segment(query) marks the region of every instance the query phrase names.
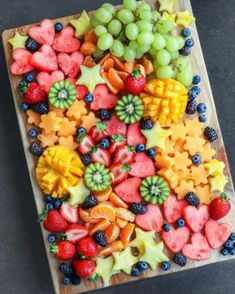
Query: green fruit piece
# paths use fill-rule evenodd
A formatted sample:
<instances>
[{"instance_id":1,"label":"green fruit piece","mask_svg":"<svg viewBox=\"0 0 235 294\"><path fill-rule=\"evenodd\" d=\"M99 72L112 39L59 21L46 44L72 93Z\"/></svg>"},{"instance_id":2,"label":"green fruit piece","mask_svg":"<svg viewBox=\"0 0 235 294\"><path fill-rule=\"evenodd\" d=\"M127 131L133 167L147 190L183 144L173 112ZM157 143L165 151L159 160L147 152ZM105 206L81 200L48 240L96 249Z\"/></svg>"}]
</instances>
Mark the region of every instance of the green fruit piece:
<instances>
[{"instance_id":1,"label":"green fruit piece","mask_svg":"<svg viewBox=\"0 0 235 294\"><path fill-rule=\"evenodd\" d=\"M123 271L128 274L130 274L132 269L132 266L138 262L138 258L132 254L131 248L129 247L126 248L126 249L121 252L113 252L114 261L114 265L112 270L115 272Z\"/></svg>"},{"instance_id":2,"label":"green fruit piece","mask_svg":"<svg viewBox=\"0 0 235 294\"><path fill-rule=\"evenodd\" d=\"M90 192L86 187L84 183L83 179L80 179L77 184L76 186L67 188L67 191L70 193L69 204L73 206L83 203L84 201L90 193Z\"/></svg>"},{"instance_id":3,"label":"green fruit piece","mask_svg":"<svg viewBox=\"0 0 235 294\"><path fill-rule=\"evenodd\" d=\"M120 272L115 272L111 269L113 269L114 261L113 256L110 256L105 258L101 257L97 257L96 260L96 269L95 273L99 275L102 278L104 286L108 286L110 282L110 278L115 274Z\"/></svg>"},{"instance_id":4,"label":"green fruit piece","mask_svg":"<svg viewBox=\"0 0 235 294\"><path fill-rule=\"evenodd\" d=\"M141 195L145 201L154 204L163 204L168 197L170 192L170 189L167 183L163 178L156 176L150 176L143 180L140 187L140 191Z\"/></svg>"},{"instance_id":5,"label":"green fruit piece","mask_svg":"<svg viewBox=\"0 0 235 294\"><path fill-rule=\"evenodd\" d=\"M130 94L126 96L124 96L118 100L115 110L117 115L119 119L129 124L134 123L140 121L143 115L144 111L144 107L142 101L139 96L135 96Z\"/></svg>"},{"instance_id":6,"label":"green fruit piece","mask_svg":"<svg viewBox=\"0 0 235 294\"><path fill-rule=\"evenodd\" d=\"M48 96L49 98L49 102L55 107L61 109L65 109L70 107L76 100L77 94L75 86L71 83L67 81L64 80L56 82L51 88L50 88Z\"/></svg>"},{"instance_id":7,"label":"green fruit piece","mask_svg":"<svg viewBox=\"0 0 235 294\"><path fill-rule=\"evenodd\" d=\"M111 176L108 169L105 168L105 166L99 163L94 163L96 164L91 164L86 168L84 178L86 186L92 191L96 191L99 192L103 191L108 188L111 184Z\"/></svg>"}]
</instances>

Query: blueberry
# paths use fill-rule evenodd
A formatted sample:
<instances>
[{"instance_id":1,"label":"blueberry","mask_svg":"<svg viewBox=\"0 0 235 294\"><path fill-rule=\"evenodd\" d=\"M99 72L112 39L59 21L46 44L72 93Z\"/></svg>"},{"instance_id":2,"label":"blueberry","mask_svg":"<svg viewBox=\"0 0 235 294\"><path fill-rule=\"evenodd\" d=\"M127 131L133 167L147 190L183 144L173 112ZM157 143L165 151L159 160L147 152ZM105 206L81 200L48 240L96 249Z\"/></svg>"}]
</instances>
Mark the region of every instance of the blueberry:
<instances>
[{"instance_id":1,"label":"blueberry","mask_svg":"<svg viewBox=\"0 0 235 294\"><path fill-rule=\"evenodd\" d=\"M233 241L229 240L227 240L224 245L225 248L229 249L233 248Z\"/></svg>"},{"instance_id":2,"label":"blueberry","mask_svg":"<svg viewBox=\"0 0 235 294\"><path fill-rule=\"evenodd\" d=\"M93 95L90 93L88 93L85 97L85 101L87 104L91 104L93 101Z\"/></svg>"},{"instance_id":3,"label":"blueberry","mask_svg":"<svg viewBox=\"0 0 235 294\"><path fill-rule=\"evenodd\" d=\"M203 103L199 103L197 106L197 111L200 115L201 114L205 113L207 108L205 104Z\"/></svg>"},{"instance_id":4,"label":"blueberry","mask_svg":"<svg viewBox=\"0 0 235 294\"><path fill-rule=\"evenodd\" d=\"M26 112L30 107L30 105L26 102L22 102L21 107L22 110Z\"/></svg>"},{"instance_id":5,"label":"blueberry","mask_svg":"<svg viewBox=\"0 0 235 294\"><path fill-rule=\"evenodd\" d=\"M135 277L138 277L140 274L140 272L138 268L133 268L131 271L131 275Z\"/></svg>"},{"instance_id":6,"label":"blueberry","mask_svg":"<svg viewBox=\"0 0 235 294\"><path fill-rule=\"evenodd\" d=\"M44 199L46 203L52 203L53 199L52 196L48 195L45 195Z\"/></svg>"},{"instance_id":7,"label":"blueberry","mask_svg":"<svg viewBox=\"0 0 235 294\"><path fill-rule=\"evenodd\" d=\"M235 241L235 233L231 233L230 237L229 238L230 240Z\"/></svg>"},{"instance_id":8,"label":"blueberry","mask_svg":"<svg viewBox=\"0 0 235 294\"><path fill-rule=\"evenodd\" d=\"M56 241L56 235L54 234L49 234L48 237L48 242L51 243L55 243Z\"/></svg>"},{"instance_id":9,"label":"blueberry","mask_svg":"<svg viewBox=\"0 0 235 294\"><path fill-rule=\"evenodd\" d=\"M191 89L191 90L196 92L198 96L201 92L201 88L197 86L193 86Z\"/></svg>"},{"instance_id":10,"label":"blueberry","mask_svg":"<svg viewBox=\"0 0 235 294\"><path fill-rule=\"evenodd\" d=\"M194 46L194 43L193 39L187 39L185 43L185 46L190 48Z\"/></svg>"},{"instance_id":11,"label":"blueberry","mask_svg":"<svg viewBox=\"0 0 235 294\"><path fill-rule=\"evenodd\" d=\"M234 248L230 250L229 253L231 255L235 255L235 248Z\"/></svg>"},{"instance_id":12,"label":"blueberry","mask_svg":"<svg viewBox=\"0 0 235 294\"><path fill-rule=\"evenodd\" d=\"M110 120L111 118L111 112L109 110L105 109L100 109L98 112L98 117L102 120Z\"/></svg>"},{"instance_id":13,"label":"blueberry","mask_svg":"<svg viewBox=\"0 0 235 294\"><path fill-rule=\"evenodd\" d=\"M163 263L162 261L161 268L162 270L167 271L169 270L171 266L170 262L166 261L164 261Z\"/></svg>"},{"instance_id":14,"label":"blueberry","mask_svg":"<svg viewBox=\"0 0 235 294\"><path fill-rule=\"evenodd\" d=\"M48 203L47 206L48 211L49 210L53 210L54 208L54 207L53 203Z\"/></svg>"},{"instance_id":15,"label":"blueberry","mask_svg":"<svg viewBox=\"0 0 235 294\"><path fill-rule=\"evenodd\" d=\"M58 32L62 31L63 27L63 24L59 22L57 22L56 24L55 22L54 28L56 32Z\"/></svg>"},{"instance_id":16,"label":"blueberry","mask_svg":"<svg viewBox=\"0 0 235 294\"><path fill-rule=\"evenodd\" d=\"M193 83L192 81L193 85L196 85L200 83L201 81L201 77L199 75L195 75L193 78Z\"/></svg>"},{"instance_id":17,"label":"blueberry","mask_svg":"<svg viewBox=\"0 0 235 294\"><path fill-rule=\"evenodd\" d=\"M102 139L99 144L100 147L105 149L109 149L110 143L111 142L107 139Z\"/></svg>"},{"instance_id":18,"label":"blueberry","mask_svg":"<svg viewBox=\"0 0 235 294\"><path fill-rule=\"evenodd\" d=\"M54 204L54 208L57 209L59 209L62 204L61 200L60 199L56 199L53 204Z\"/></svg>"},{"instance_id":19,"label":"blueberry","mask_svg":"<svg viewBox=\"0 0 235 294\"><path fill-rule=\"evenodd\" d=\"M156 152L154 148L151 148L147 150L147 155L151 158L155 158L156 154Z\"/></svg>"},{"instance_id":20,"label":"blueberry","mask_svg":"<svg viewBox=\"0 0 235 294\"><path fill-rule=\"evenodd\" d=\"M81 278L76 276L72 276L74 277L71 277L71 281L73 285L79 285L81 282Z\"/></svg>"},{"instance_id":21,"label":"blueberry","mask_svg":"<svg viewBox=\"0 0 235 294\"><path fill-rule=\"evenodd\" d=\"M190 90L188 94L188 99L190 102L196 99L197 96L197 92L192 90Z\"/></svg>"},{"instance_id":22,"label":"blueberry","mask_svg":"<svg viewBox=\"0 0 235 294\"><path fill-rule=\"evenodd\" d=\"M193 156L192 159L192 163L196 165L197 165L201 164L202 160L201 156L198 154L197 154Z\"/></svg>"},{"instance_id":23,"label":"blueberry","mask_svg":"<svg viewBox=\"0 0 235 294\"><path fill-rule=\"evenodd\" d=\"M27 83L31 83L34 79L34 77L32 73L27 73L24 75L24 79Z\"/></svg>"},{"instance_id":24,"label":"blueberry","mask_svg":"<svg viewBox=\"0 0 235 294\"><path fill-rule=\"evenodd\" d=\"M146 271L148 268L148 263L143 261L139 261L141 262L138 262L136 266L139 270L141 272Z\"/></svg>"},{"instance_id":25,"label":"blueberry","mask_svg":"<svg viewBox=\"0 0 235 294\"><path fill-rule=\"evenodd\" d=\"M140 124L140 128L143 130L149 130L153 128L153 123L151 119L146 119L148 120L141 120Z\"/></svg>"},{"instance_id":26,"label":"blueberry","mask_svg":"<svg viewBox=\"0 0 235 294\"><path fill-rule=\"evenodd\" d=\"M143 144L138 144L136 147L136 152L144 152L145 150L145 145Z\"/></svg>"},{"instance_id":27,"label":"blueberry","mask_svg":"<svg viewBox=\"0 0 235 294\"><path fill-rule=\"evenodd\" d=\"M185 223L185 221L181 218L177 220L177 226L180 227L184 227Z\"/></svg>"},{"instance_id":28,"label":"blueberry","mask_svg":"<svg viewBox=\"0 0 235 294\"><path fill-rule=\"evenodd\" d=\"M65 276L63 279L63 283L64 285L68 285L72 282L71 281L70 277Z\"/></svg>"},{"instance_id":29,"label":"blueberry","mask_svg":"<svg viewBox=\"0 0 235 294\"><path fill-rule=\"evenodd\" d=\"M29 130L28 133L27 133L30 138L36 138L38 135L39 134L37 129L33 128Z\"/></svg>"},{"instance_id":30,"label":"blueberry","mask_svg":"<svg viewBox=\"0 0 235 294\"><path fill-rule=\"evenodd\" d=\"M162 228L164 232L169 232L170 230L170 225L168 224L163 224Z\"/></svg>"},{"instance_id":31,"label":"blueberry","mask_svg":"<svg viewBox=\"0 0 235 294\"><path fill-rule=\"evenodd\" d=\"M191 48L185 46L179 50L180 55L185 56L189 56L191 53Z\"/></svg>"},{"instance_id":32,"label":"blueberry","mask_svg":"<svg viewBox=\"0 0 235 294\"><path fill-rule=\"evenodd\" d=\"M191 34L191 32L189 28L184 28L181 33L184 38L186 38L190 36Z\"/></svg>"},{"instance_id":33,"label":"blueberry","mask_svg":"<svg viewBox=\"0 0 235 294\"><path fill-rule=\"evenodd\" d=\"M221 254L225 256L227 256L229 253L229 251L225 248L224 247L221 251Z\"/></svg>"},{"instance_id":34,"label":"blueberry","mask_svg":"<svg viewBox=\"0 0 235 294\"><path fill-rule=\"evenodd\" d=\"M86 129L84 127L80 127L76 129L76 134L77 136L86 135Z\"/></svg>"},{"instance_id":35,"label":"blueberry","mask_svg":"<svg viewBox=\"0 0 235 294\"><path fill-rule=\"evenodd\" d=\"M89 165L91 163L91 159L89 155L86 155L82 154L80 155L81 161L82 161L84 165Z\"/></svg>"},{"instance_id":36,"label":"blueberry","mask_svg":"<svg viewBox=\"0 0 235 294\"><path fill-rule=\"evenodd\" d=\"M199 122L203 123L206 122L207 118L206 120L206 115L202 114L201 116L200 114L198 118Z\"/></svg>"}]
</instances>

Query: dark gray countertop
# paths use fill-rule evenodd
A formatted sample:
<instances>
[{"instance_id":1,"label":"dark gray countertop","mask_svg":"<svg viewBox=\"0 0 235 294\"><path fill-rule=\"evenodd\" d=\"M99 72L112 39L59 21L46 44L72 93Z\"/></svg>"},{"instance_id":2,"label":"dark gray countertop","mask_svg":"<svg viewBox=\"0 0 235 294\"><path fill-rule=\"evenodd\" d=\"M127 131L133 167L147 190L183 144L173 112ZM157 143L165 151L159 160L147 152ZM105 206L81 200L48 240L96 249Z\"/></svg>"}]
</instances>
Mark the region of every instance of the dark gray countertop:
<instances>
[{"instance_id":1,"label":"dark gray countertop","mask_svg":"<svg viewBox=\"0 0 235 294\"><path fill-rule=\"evenodd\" d=\"M0 222L1 226L0 233L1 237L0 244L0 294L44 294L53 293L52 284L39 225L36 220L37 216L27 169L17 122L1 44L0 51L1 55L0 64L1 71L0 78L0 172ZM235 134L234 98L235 94L235 21L234 15L235 7L235 0L191 0L197 22L198 29L217 108L219 118L233 175L235 177L235 158L234 154ZM186 272L152 279L140 282L99 291L99 293L119 293L123 291L127 293L141 293L182 294L188 293L213 294L235 293L235 262L229 261L228 262L212 265ZM100 0L26 0L22 1L14 0L0 0L1 13L0 22L0 30L25 24L36 22L46 17L51 18L74 14L82 9L92 10L98 7L100 3L105 2ZM118 4L119 0L113 0L109 2Z\"/></svg>"}]
</instances>

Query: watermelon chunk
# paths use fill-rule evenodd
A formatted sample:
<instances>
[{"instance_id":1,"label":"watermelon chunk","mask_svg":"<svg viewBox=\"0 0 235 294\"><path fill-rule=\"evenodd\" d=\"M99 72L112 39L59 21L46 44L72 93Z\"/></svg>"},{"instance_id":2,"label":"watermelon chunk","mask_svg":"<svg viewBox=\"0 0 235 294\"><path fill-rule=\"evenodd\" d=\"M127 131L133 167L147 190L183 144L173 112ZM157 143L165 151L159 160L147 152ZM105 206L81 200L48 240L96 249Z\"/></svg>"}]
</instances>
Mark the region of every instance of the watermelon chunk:
<instances>
[{"instance_id":1,"label":"watermelon chunk","mask_svg":"<svg viewBox=\"0 0 235 294\"><path fill-rule=\"evenodd\" d=\"M83 62L83 54L78 51L74 52L70 55L66 53L59 53L57 57L58 64L61 69L64 73L64 74L70 78L74 78L77 77L80 71L80 66Z\"/></svg>"},{"instance_id":2,"label":"watermelon chunk","mask_svg":"<svg viewBox=\"0 0 235 294\"><path fill-rule=\"evenodd\" d=\"M45 44L52 45L55 35L55 31L54 26L51 20L47 19L43 19L39 25L32 26L29 30L28 33L31 38L35 40L39 43L43 45Z\"/></svg>"},{"instance_id":3,"label":"watermelon chunk","mask_svg":"<svg viewBox=\"0 0 235 294\"><path fill-rule=\"evenodd\" d=\"M52 85L56 82L62 80L64 80L64 73L62 71L58 70L56 71L55 71L50 74L46 72L40 72L36 77L37 80L40 86L47 92L48 92Z\"/></svg>"},{"instance_id":4,"label":"watermelon chunk","mask_svg":"<svg viewBox=\"0 0 235 294\"><path fill-rule=\"evenodd\" d=\"M116 186L114 190L117 195L124 201L127 203L137 202L141 202L141 198L142 199L139 192L139 188L141 183L141 179L136 177L134 177L126 180L117 186Z\"/></svg>"},{"instance_id":5,"label":"watermelon chunk","mask_svg":"<svg viewBox=\"0 0 235 294\"><path fill-rule=\"evenodd\" d=\"M177 221L181 216L181 215L183 208L187 206L187 202L184 200L178 200L176 196L174 194L170 194L166 201L164 202L163 209L166 220L170 223L173 223Z\"/></svg>"},{"instance_id":6,"label":"watermelon chunk","mask_svg":"<svg viewBox=\"0 0 235 294\"><path fill-rule=\"evenodd\" d=\"M31 60L31 64L37 69L41 71L50 72L56 71L58 69L57 58L55 53L51 47L52 46L46 45L42 45L39 50L33 54Z\"/></svg>"},{"instance_id":7,"label":"watermelon chunk","mask_svg":"<svg viewBox=\"0 0 235 294\"><path fill-rule=\"evenodd\" d=\"M52 47L55 51L65 53L71 53L79 50L80 46L80 41L76 38L74 36L74 31L72 27L66 26L61 32L56 35L53 43Z\"/></svg>"},{"instance_id":8,"label":"watermelon chunk","mask_svg":"<svg viewBox=\"0 0 235 294\"><path fill-rule=\"evenodd\" d=\"M138 226L144 230L149 231L156 230L154 231L159 232L162 230L163 220L162 214L160 209L158 205L147 204L147 211L145 214L136 216L135 221L137 225Z\"/></svg>"},{"instance_id":9,"label":"watermelon chunk","mask_svg":"<svg viewBox=\"0 0 235 294\"><path fill-rule=\"evenodd\" d=\"M30 62L32 55L32 53L31 53L26 50L22 48L18 48L13 51L12 55L15 62L13 62L10 68L11 73L15 75L21 75L29 72L34 70L34 68L31 64Z\"/></svg>"},{"instance_id":10,"label":"watermelon chunk","mask_svg":"<svg viewBox=\"0 0 235 294\"><path fill-rule=\"evenodd\" d=\"M186 206L182 211L182 215L185 220L186 223L192 232L196 233L202 230L205 224L209 218L209 209L207 205L202 205L198 208L197 208L193 206Z\"/></svg>"},{"instance_id":11,"label":"watermelon chunk","mask_svg":"<svg viewBox=\"0 0 235 294\"><path fill-rule=\"evenodd\" d=\"M111 137L114 135L118 135L121 134L126 135L127 129L127 127L125 123L119 120L115 114L113 114L111 118L112 119L108 121L104 121L104 122L107 126L106 131L107 135Z\"/></svg>"},{"instance_id":12,"label":"watermelon chunk","mask_svg":"<svg viewBox=\"0 0 235 294\"><path fill-rule=\"evenodd\" d=\"M118 98L118 96L113 94L109 92L109 89L106 84L100 84L98 85L97 85L93 93L93 101L90 105L91 110L96 111L97 111L100 109L111 109L115 108Z\"/></svg>"},{"instance_id":13,"label":"watermelon chunk","mask_svg":"<svg viewBox=\"0 0 235 294\"><path fill-rule=\"evenodd\" d=\"M193 260L206 260L210 258L210 250L211 250L209 246L206 238L200 233L196 233L192 235L191 240L191 244L187 244L183 246L182 252L185 256Z\"/></svg>"},{"instance_id":14,"label":"watermelon chunk","mask_svg":"<svg viewBox=\"0 0 235 294\"><path fill-rule=\"evenodd\" d=\"M131 124L128 126L127 137L127 143L130 145L135 146L139 144L144 144L145 146L147 139L146 141L146 137L141 133L141 129L140 128L139 123L133 123L135 124Z\"/></svg>"},{"instance_id":15,"label":"watermelon chunk","mask_svg":"<svg viewBox=\"0 0 235 294\"><path fill-rule=\"evenodd\" d=\"M143 153L137 153L137 155L135 157L135 163L133 163L130 165L131 169L129 173L132 176L143 178L155 175L155 167L153 162L151 158L149 158L146 154L142 152Z\"/></svg>"}]
</instances>

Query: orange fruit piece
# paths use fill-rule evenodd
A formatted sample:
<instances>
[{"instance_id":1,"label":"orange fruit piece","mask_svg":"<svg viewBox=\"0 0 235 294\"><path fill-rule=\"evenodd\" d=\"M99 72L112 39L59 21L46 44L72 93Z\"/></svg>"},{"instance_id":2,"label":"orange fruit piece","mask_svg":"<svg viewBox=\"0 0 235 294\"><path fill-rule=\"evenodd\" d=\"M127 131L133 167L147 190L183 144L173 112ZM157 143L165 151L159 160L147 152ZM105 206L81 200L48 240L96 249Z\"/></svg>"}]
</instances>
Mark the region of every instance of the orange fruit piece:
<instances>
[{"instance_id":1,"label":"orange fruit piece","mask_svg":"<svg viewBox=\"0 0 235 294\"><path fill-rule=\"evenodd\" d=\"M104 191L100 192L93 192L93 195L97 197L99 203L100 202L101 202L109 200L110 196L112 192L112 188L110 187Z\"/></svg>"},{"instance_id":2,"label":"orange fruit piece","mask_svg":"<svg viewBox=\"0 0 235 294\"><path fill-rule=\"evenodd\" d=\"M119 76L117 72L114 68L110 68L108 72L108 78L114 87L119 90L125 88L124 83L120 77Z\"/></svg>"},{"instance_id":3,"label":"orange fruit piece","mask_svg":"<svg viewBox=\"0 0 235 294\"><path fill-rule=\"evenodd\" d=\"M116 218L116 222L121 229L123 229L127 224L129 222L118 217Z\"/></svg>"},{"instance_id":4,"label":"orange fruit piece","mask_svg":"<svg viewBox=\"0 0 235 294\"><path fill-rule=\"evenodd\" d=\"M134 60L133 61L125 62L124 65L124 70L129 73L132 73L135 67L136 63Z\"/></svg>"},{"instance_id":5,"label":"orange fruit piece","mask_svg":"<svg viewBox=\"0 0 235 294\"><path fill-rule=\"evenodd\" d=\"M106 60L110 58L111 54L109 53L105 55L99 62L100 65L102 66Z\"/></svg>"},{"instance_id":6,"label":"orange fruit piece","mask_svg":"<svg viewBox=\"0 0 235 294\"><path fill-rule=\"evenodd\" d=\"M120 238L122 242L124 248L126 248L128 245L130 241L132 234L134 230L135 226L134 224L128 223L122 231L121 230Z\"/></svg>"},{"instance_id":7,"label":"orange fruit piece","mask_svg":"<svg viewBox=\"0 0 235 294\"><path fill-rule=\"evenodd\" d=\"M121 252L123 250L123 246L122 242L118 240L119 241L115 241L106 246L107 247L102 248L98 251L98 255L104 257L111 255L114 252Z\"/></svg>"},{"instance_id":8,"label":"orange fruit piece","mask_svg":"<svg viewBox=\"0 0 235 294\"><path fill-rule=\"evenodd\" d=\"M89 230L89 234L92 235L98 230L102 230L103 231L107 229L110 225L110 224L109 220L105 219L100 221L99 222L92 226Z\"/></svg>"},{"instance_id":9,"label":"orange fruit piece","mask_svg":"<svg viewBox=\"0 0 235 294\"><path fill-rule=\"evenodd\" d=\"M107 72L102 72L101 75L102 77L105 81L108 87L113 94L117 94L119 91L119 89L115 88L112 83L111 83L109 79L108 74Z\"/></svg>"},{"instance_id":10,"label":"orange fruit piece","mask_svg":"<svg viewBox=\"0 0 235 294\"><path fill-rule=\"evenodd\" d=\"M44 129L45 133L48 134L52 132L55 132L60 130L61 126L62 118L57 116L54 112L50 112L47 114L45 114L41 116L41 123L39 124L40 128Z\"/></svg>"},{"instance_id":11,"label":"orange fruit piece","mask_svg":"<svg viewBox=\"0 0 235 294\"><path fill-rule=\"evenodd\" d=\"M141 64L137 64L135 67L135 69L139 70L141 74L145 77L146 77L146 74L144 66Z\"/></svg>"},{"instance_id":12,"label":"orange fruit piece","mask_svg":"<svg viewBox=\"0 0 235 294\"><path fill-rule=\"evenodd\" d=\"M125 69L123 62L118 58L112 55L112 59L114 60L115 69L120 70L118 71L123 71L124 73Z\"/></svg>"},{"instance_id":13,"label":"orange fruit piece","mask_svg":"<svg viewBox=\"0 0 235 294\"><path fill-rule=\"evenodd\" d=\"M121 207L127 209L128 207L128 205L120 198L114 193L111 193L110 197L109 198L110 201L117 207Z\"/></svg>"},{"instance_id":14,"label":"orange fruit piece","mask_svg":"<svg viewBox=\"0 0 235 294\"><path fill-rule=\"evenodd\" d=\"M143 57L141 61L141 64L144 66L146 74L148 75L154 72L154 68L152 62L148 59L145 57Z\"/></svg>"},{"instance_id":15,"label":"orange fruit piece","mask_svg":"<svg viewBox=\"0 0 235 294\"><path fill-rule=\"evenodd\" d=\"M105 231L105 235L108 243L110 243L114 241L119 237L120 233L120 227L115 223L110 224L109 226Z\"/></svg>"},{"instance_id":16,"label":"orange fruit piece","mask_svg":"<svg viewBox=\"0 0 235 294\"><path fill-rule=\"evenodd\" d=\"M61 136L59 139L59 145L63 146L70 150L74 150L78 145L74 140L74 137L73 136L65 137Z\"/></svg>"},{"instance_id":17,"label":"orange fruit piece","mask_svg":"<svg viewBox=\"0 0 235 294\"><path fill-rule=\"evenodd\" d=\"M89 131L91 127L95 126L96 124L99 120L94 114L93 112L89 112L87 115L83 115L81 118L81 126L82 126L88 131Z\"/></svg>"},{"instance_id":18,"label":"orange fruit piece","mask_svg":"<svg viewBox=\"0 0 235 294\"><path fill-rule=\"evenodd\" d=\"M101 203L91 209L90 214L91 217L93 218L102 219L106 219L110 221L114 221L115 220L116 214L115 209L110 205L106 203Z\"/></svg>"},{"instance_id":19,"label":"orange fruit piece","mask_svg":"<svg viewBox=\"0 0 235 294\"><path fill-rule=\"evenodd\" d=\"M97 40L97 37L94 30L92 28L91 30L87 32L84 38L85 42L89 42L93 44L96 44Z\"/></svg>"},{"instance_id":20,"label":"orange fruit piece","mask_svg":"<svg viewBox=\"0 0 235 294\"><path fill-rule=\"evenodd\" d=\"M83 65L87 67L92 68L95 64L95 63L92 57L90 56L86 56L83 61Z\"/></svg>"},{"instance_id":21,"label":"orange fruit piece","mask_svg":"<svg viewBox=\"0 0 235 294\"><path fill-rule=\"evenodd\" d=\"M80 206L79 211L79 215L82 220L86 223L97 223L99 220L95 218L91 218L89 212L89 210L83 210Z\"/></svg>"},{"instance_id":22,"label":"orange fruit piece","mask_svg":"<svg viewBox=\"0 0 235 294\"><path fill-rule=\"evenodd\" d=\"M108 71L109 69L114 67L114 62L112 58L109 58L105 60L103 65L103 69L104 71Z\"/></svg>"},{"instance_id":23,"label":"orange fruit piece","mask_svg":"<svg viewBox=\"0 0 235 294\"><path fill-rule=\"evenodd\" d=\"M95 52L96 48L96 47L93 43L85 41L81 46L80 48L80 52L85 56L91 55L91 54Z\"/></svg>"},{"instance_id":24,"label":"orange fruit piece","mask_svg":"<svg viewBox=\"0 0 235 294\"><path fill-rule=\"evenodd\" d=\"M119 76L123 81L124 83L125 81L125 80L129 74L123 71L117 71L117 73Z\"/></svg>"},{"instance_id":25,"label":"orange fruit piece","mask_svg":"<svg viewBox=\"0 0 235 294\"><path fill-rule=\"evenodd\" d=\"M43 148L46 147L57 145L55 144L57 143L59 139L58 136L56 136L55 132L50 132L52 133L46 134L43 130L42 133L38 135L37 139L40 141L41 141L41 145Z\"/></svg>"},{"instance_id":26,"label":"orange fruit piece","mask_svg":"<svg viewBox=\"0 0 235 294\"><path fill-rule=\"evenodd\" d=\"M127 221L134 222L135 218L135 214L134 214L130 211L128 209L122 208L115 208L116 213L117 217L118 217Z\"/></svg>"},{"instance_id":27,"label":"orange fruit piece","mask_svg":"<svg viewBox=\"0 0 235 294\"><path fill-rule=\"evenodd\" d=\"M33 124L31 125L39 126L39 125L41 122L41 115L35 112L30 109L26 112L28 117L27 120L27 122L29 125Z\"/></svg>"}]
</instances>

